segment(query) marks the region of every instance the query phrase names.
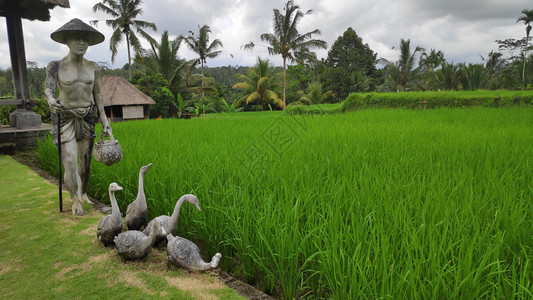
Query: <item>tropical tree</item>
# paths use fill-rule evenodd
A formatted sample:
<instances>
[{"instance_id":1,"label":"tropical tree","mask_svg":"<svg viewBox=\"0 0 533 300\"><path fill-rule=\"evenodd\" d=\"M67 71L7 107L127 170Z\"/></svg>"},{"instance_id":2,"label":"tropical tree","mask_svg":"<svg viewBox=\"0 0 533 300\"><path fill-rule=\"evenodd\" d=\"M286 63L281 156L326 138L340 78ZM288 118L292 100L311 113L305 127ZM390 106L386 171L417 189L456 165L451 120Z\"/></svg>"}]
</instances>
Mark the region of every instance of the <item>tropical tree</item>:
<instances>
[{"instance_id":1,"label":"tropical tree","mask_svg":"<svg viewBox=\"0 0 533 300\"><path fill-rule=\"evenodd\" d=\"M389 62L389 63L385 65L383 75L384 73L384 82L385 90L389 90L391 91L398 92L400 89L400 85L401 73L399 65L399 63Z\"/></svg>"},{"instance_id":2,"label":"tropical tree","mask_svg":"<svg viewBox=\"0 0 533 300\"><path fill-rule=\"evenodd\" d=\"M174 95L178 95L178 91L185 89L187 84L187 78L190 74L190 72L195 63L195 60L186 61L185 59L179 58L178 53L183 39L180 35L172 40L169 37L168 32L166 29L161 36L161 41L159 42L154 41L150 43L151 49L144 56L136 58L136 62L145 67L145 72L152 75L159 73L168 82L168 87Z\"/></svg>"},{"instance_id":3,"label":"tropical tree","mask_svg":"<svg viewBox=\"0 0 533 300\"><path fill-rule=\"evenodd\" d=\"M216 49L222 48L223 46L222 42L218 39L213 40L210 44L210 38L211 30L208 25L203 25L202 27L198 26L199 31L197 36L193 31L189 31L189 36L184 37L184 41L191 51L198 55L197 63L200 63L202 71L202 74L204 74L204 66L207 62L207 58L214 58L219 55L222 51Z\"/></svg>"},{"instance_id":4,"label":"tropical tree","mask_svg":"<svg viewBox=\"0 0 533 300\"><path fill-rule=\"evenodd\" d=\"M503 57L503 53L491 51L486 58L481 56L482 61L486 62L484 66L487 74L488 86L489 89L497 89L501 88L501 83L500 79L503 72L507 66L507 62Z\"/></svg>"},{"instance_id":5,"label":"tropical tree","mask_svg":"<svg viewBox=\"0 0 533 300\"><path fill-rule=\"evenodd\" d=\"M334 91L339 98L343 99L347 97L349 93L366 91L369 87L361 83L366 81L368 83L370 77L374 76L376 69L375 65L376 61L376 54L370 48L368 44L364 44L362 40L350 26L334 43L329 51L325 63L330 69L322 78L325 88Z\"/></svg>"},{"instance_id":6,"label":"tropical tree","mask_svg":"<svg viewBox=\"0 0 533 300\"><path fill-rule=\"evenodd\" d=\"M429 53L425 51L421 53L418 67L419 73L417 80L417 88L420 90L431 90L435 88L440 88L435 86L435 81L438 76L439 75L434 73L446 62L444 56L443 52L439 50L431 49Z\"/></svg>"},{"instance_id":7,"label":"tropical tree","mask_svg":"<svg viewBox=\"0 0 533 300\"><path fill-rule=\"evenodd\" d=\"M312 82L314 83L309 83L305 93L304 91L298 91L299 102L305 104L316 104L323 103L333 96L333 91L328 91L323 93L322 83L318 82Z\"/></svg>"},{"instance_id":8,"label":"tropical tree","mask_svg":"<svg viewBox=\"0 0 533 300\"><path fill-rule=\"evenodd\" d=\"M405 92L407 85L415 74L415 65L416 55L421 52L425 51L425 49L418 46L411 53L410 39L405 40L401 38L400 47L400 55L399 60L395 63L390 61L383 58L379 58L378 62L383 64L387 66L395 65L399 70L399 83Z\"/></svg>"},{"instance_id":9,"label":"tropical tree","mask_svg":"<svg viewBox=\"0 0 533 300\"><path fill-rule=\"evenodd\" d=\"M106 24L114 30L110 40L111 60L113 63L118 51L117 46L121 43L124 37L126 38L126 42L128 53L128 60L129 78L131 79L132 74L131 61L131 54L130 50L132 47L136 54L141 53L142 48L139 40L133 29L135 29L137 33L151 43L156 41L142 29L149 28L155 31L158 29L154 23L138 20L135 19L144 12L140 7L142 4L142 0L104 0L96 4L93 7L93 12L102 11L114 18L105 20ZM89 23L96 25L100 20L94 20Z\"/></svg>"},{"instance_id":10,"label":"tropical tree","mask_svg":"<svg viewBox=\"0 0 533 300\"><path fill-rule=\"evenodd\" d=\"M270 66L269 61L258 58L257 65L247 71L247 75L237 74L236 78L241 81L233 86L234 89L242 90L243 94L237 101L236 107L240 107L246 105L260 105L262 106L266 104L274 105L280 108L285 108L285 103L280 99L275 91L279 87L278 83L279 79L277 74L272 74L272 69Z\"/></svg>"},{"instance_id":11,"label":"tropical tree","mask_svg":"<svg viewBox=\"0 0 533 300\"><path fill-rule=\"evenodd\" d=\"M522 79L525 89L526 85L525 73L526 67L527 51L529 43L529 39L530 33L532 28L531 23L533 23L533 9L530 10L524 9L520 12L524 15L520 16L517 20L517 24L519 22L523 22L526 27L526 39L525 44L523 48L523 60L524 58L523 66Z\"/></svg>"},{"instance_id":12,"label":"tropical tree","mask_svg":"<svg viewBox=\"0 0 533 300\"><path fill-rule=\"evenodd\" d=\"M525 43L526 38L524 37L525 38L519 40L511 38L503 40L498 40L494 41L498 44L499 51L507 51L509 55L506 59L510 61L520 60L522 59L521 55L519 55L515 54L517 50L520 54L523 50L523 46Z\"/></svg>"},{"instance_id":13,"label":"tropical tree","mask_svg":"<svg viewBox=\"0 0 533 300\"><path fill-rule=\"evenodd\" d=\"M166 118L171 116L172 114L171 108L173 107L174 97L171 91L167 88L168 84L167 80L159 73L156 74L143 76L138 79L135 85L137 88L150 97L157 103L150 108L150 117L153 118L162 117Z\"/></svg>"},{"instance_id":14,"label":"tropical tree","mask_svg":"<svg viewBox=\"0 0 533 300\"><path fill-rule=\"evenodd\" d=\"M200 63L202 72L202 75L205 75L204 70L204 66L207 62L207 58L214 58L219 55L222 51L216 49L222 48L223 46L222 42L218 39L216 39L211 42L210 41L211 28L207 25L203 25L202 27L198 26L199 29L197 37L193 31L189 31L189 35L186 37L184 37L184 41L190 50L196 53L199 56L195 63ZM204 115L205 111L204 99L205 95L203 89L201 89L200 94L202 105ZM203 80L199 81L203 84L204 82Z\"/></svg>"},{"instance_id":15,"label":"tropical tree","mask_svg":"<svg viewBox=\"0 0 533 300\"><path fill-rule=\"evenodd\" d=\"M239 112L243 110L243 107L238 107L236 106L237 100L233 101L231 105L223 98L221 98L222 106L222 112L230 113L235 112Z\"/></svg>"},{"instance_id":16,"label":"tropical tree","mask_svg":"<svg viewBox=\"0 0 533 300\"><path fill-rule=\"evenodd\" d=\"M192 74L188 79L188 87L184 90L201 96L200 99L202 109L202 113L205 114L206 108L204 93L213 93L217 92L215 85L215 79L212 77L208 77L202 74Z\"/></svg>"},{"instance_id":17,"label":"tropical tree","mask_svg":"<svg viewBox=\"0 0 533 300\"><path fill-rule=\"evenodd\" d=\"M419 63L419 67L423 69L425 71L431 71L436 69L440 66L445 62L445 60L443 52L439 50L431 49L429 53L425 51L422 52L420 58Z\"/></svg>"},{"instance_id":18,"label":"tropical tree","mask_svg":"<svg viewBox=\"0 0 533 300\"><path fill-rule=\"evenodd\" d=\"M298 91L301 91L306 89L311 82L319 81L319 78L314 79L313 72L313 68L311 66L300 63L296 64L287 66L287 84L286 88L287 98L286 100L288 104L292 101L296 101L296 95Z\"/></svg>"},{"instance_id":19,"label":"tropical tree","mask_svg":"<svg viewBox=\"0 0 533 300\"><path fill-rule=\"evenodd\" d=\"M434 78L432 82L432 87L436 89L443 90L458 90L461 77L460 69L458 65L457 65L452 62L451 63L443 62L438 70L432 73Z\"/></svg>"},{"instance_id":20,"label":"tropical tree","mask_svg":"<svg viewBox=\"0 0 533 300\"><path fill-rule=\"evenodd\" d=\"M484 88L487 82L487 75L485 67L481 64L473 64L469 63L468 65L462 63L459 67L460 77L459 79L464 90L469 90L473 91L478 90Z\"/></svg>"},{"instance_id":21,"label":"tropical tree","mask_svg":"<svg viewBox=\"0 0 533 300\"><path fill-rule=\"evenodd\" d=\"M262 42L266 42L268 44L267 48L270 55L274 55L278 54L282 56L283 64L283 103L286 104L286 78L287 60L291 61L296 60L303 60L311 55L311 49L323 49L327 48L326 42L322 40L312 39L313 35L321 35L318 29L302 34L298 31L297 26L303 17L312 13L312 9L304 13L301 11L299 6L294 4L295 3L291 0L285 4L284 10L285 14L281 13L278 9L273 9L273 25L274 33L265 33L260 36ZM252 50L256 45L253 41L243 47Z\"/></svg>"}]
</instances>

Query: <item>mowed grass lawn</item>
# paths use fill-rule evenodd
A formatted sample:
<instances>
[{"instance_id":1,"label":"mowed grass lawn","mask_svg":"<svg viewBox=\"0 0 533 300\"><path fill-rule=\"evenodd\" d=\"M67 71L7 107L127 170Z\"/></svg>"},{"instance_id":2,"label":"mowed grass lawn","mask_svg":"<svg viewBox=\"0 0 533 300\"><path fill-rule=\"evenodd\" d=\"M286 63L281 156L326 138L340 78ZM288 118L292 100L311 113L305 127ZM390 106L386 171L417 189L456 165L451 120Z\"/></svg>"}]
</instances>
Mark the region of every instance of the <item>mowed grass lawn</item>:
<instances>
[{"instance_id":1,"label":"mowed grass lawn","mask_svg":"<svg viewBox=\"0 0 533 300\"><path fill-rule=\"evenodd\" d=\"M221 267L247 281L261 286L268 292L286 299L305 297L345 299L365 298L428 299L531 298L533 243L533 108L524 106L498 109L485 108L417 110L396 109L364 110L341 114L293 116L280 112L220 114L189 120L148 120L113 124L113 131L124 151L123 161L110 167L97 163L93 163L90 192L98 198L107 199L107 185L114 180L125 188L117 197L123 210L136 197L139 167L154 163L144 179L150 217L170 213L180 195L193 192L200 200L201 212L186 204L182 207L177 234L197 242L209 257L216 252L222 252ZM55 148L48 140L39 150L43 167L54 173L57 165Z\"/></svg>"},{"instance_id":2,"label":"mowed grass lawn","mask_svg":"<svg viewBox=\"0 0 533 300\"><path fill-rule=\"evenodd\" d=\"M87 213L85 217L75 217L68 212L60 213L58 206L58 188L41 177L29 168L14 161L11 157L1 155L0 163L0 298L5 299L243 299L216 278L207 274L189 274L176 269L168 270L166 263L166 252L160 249L153 249L145 260L124 263L118 258L114 250L105 248L96 241L96 229L102 214L94 211L86 203L84 208ZM69 208L68 193L64 192L64 208Z\"/></svg>"}]
</instances>

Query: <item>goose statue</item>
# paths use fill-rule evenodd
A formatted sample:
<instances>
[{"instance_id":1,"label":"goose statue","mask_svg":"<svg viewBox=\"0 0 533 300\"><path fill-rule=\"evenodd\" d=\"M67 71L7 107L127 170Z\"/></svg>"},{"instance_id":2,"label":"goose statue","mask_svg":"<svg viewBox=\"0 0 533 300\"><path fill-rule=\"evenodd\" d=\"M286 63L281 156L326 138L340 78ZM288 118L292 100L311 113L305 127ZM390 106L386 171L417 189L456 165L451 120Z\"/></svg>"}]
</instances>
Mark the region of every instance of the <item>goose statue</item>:
<instances>
[{"instance_id":1,"label":"goose statue","mask_svg":"<svg viewBox=\"0 0 533 300\"><path fill-rule=\"evenodd\" d=\"M139 172L138 187L138 191L136 199L128 205L125 220L126 226L128 230L140 230L146 223L147 208L146 199L144 192L143 182L143 178L153 164L149 164L141 167Z\"/></svg>"},{"instance_id":2,"label":"goose statue","mask_svg":"<svg viewBox=\"0 0 533 300\"><path fill-rule=\"evenodd\" d=\"M201 212L197 197L192 194L185 194L178 200L176 204L173 212L171 216L163 215L155 218L149 222L144 230L144 234L148 234L152 224L155 223L159 223L161 229L164 229L166 233L163 233L162 230L159 231L156 238L156 244L160 242L165 239L167 234L176 232L178 225L178 219L180 211L182 204L186 201L192 204Z\"/></svg>"},{"instance_id":3,"label":"goose statue","mask_svg":"<svg viewBox=\"0 0 533 300\"><path fill-rule=\"evenodd\" d=\"M185 269L189 271L203 271L218 267L221 256L220 252L215 254L210 262L206 262L201 258L200 251L196 244L187 239L178 236L174 237L171 233L166 236L168 241L167 246L167 259L171 264Z\"/></svg>"},{"instance_id":4,"label":"goose statue","mask_svg":"<svg viewBox=\"0 0 533 300\"><path fill-rule=\"evenodd\" d=\"M155 239L157 234L160 230L165 233L164 229L160 227L159 223L154 223L149 227L150 231L148 236L141 231L133 230L126 231L121 233L115 237L114 241L116 246L118 256L120 256L124 260L133 260L142 258L146 256L154 245Z\"/></svg>"},{"instance_id":5,"label":"goose statue","mask_svg":"<svg viewBox=\"0 0 533 300\"><path fill-rule=\"evenodd\" d=\"M105 246L112 244L114 237L118 235L122 230L123 225L122 220L121 214L117 203L115 197L114 192L123 189L114 182L109 185L109 195L111 202L112 207L112 211L110 215L106 215L100 220L97 231L97 237L100 242Z\"/></svg>"}]
</instances>

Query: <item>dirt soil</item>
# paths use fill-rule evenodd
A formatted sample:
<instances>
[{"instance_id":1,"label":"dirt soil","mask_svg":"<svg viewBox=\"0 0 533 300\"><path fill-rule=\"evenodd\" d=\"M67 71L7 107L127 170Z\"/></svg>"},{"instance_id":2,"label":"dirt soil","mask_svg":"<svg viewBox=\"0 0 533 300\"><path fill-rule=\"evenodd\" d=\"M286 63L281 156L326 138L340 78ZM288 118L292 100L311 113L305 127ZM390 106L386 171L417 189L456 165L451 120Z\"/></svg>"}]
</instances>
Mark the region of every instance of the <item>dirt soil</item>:
<instances>
[{"instance_id":1,"label":"dirt soil","mask_svg":"<svg viewBox=\"0 0 533 300\"><path fill-rule=\"evenodd\" d=\"M224 284L233 289L238 293L248 299L260 300L271 299L275 299L254 287L241 281L240 281L219 268L212 271ZM39 175L53 184L59 185L59 180L45 171L39 168L37 160L31 152L22 151L18 151L15 155L11 155L12 158L18 162L29 167ZM90 200L94 202L93 208L98 211L105 213L111 212L111 208L97 199L90 197Z\"/></svg>"}]
</instances>

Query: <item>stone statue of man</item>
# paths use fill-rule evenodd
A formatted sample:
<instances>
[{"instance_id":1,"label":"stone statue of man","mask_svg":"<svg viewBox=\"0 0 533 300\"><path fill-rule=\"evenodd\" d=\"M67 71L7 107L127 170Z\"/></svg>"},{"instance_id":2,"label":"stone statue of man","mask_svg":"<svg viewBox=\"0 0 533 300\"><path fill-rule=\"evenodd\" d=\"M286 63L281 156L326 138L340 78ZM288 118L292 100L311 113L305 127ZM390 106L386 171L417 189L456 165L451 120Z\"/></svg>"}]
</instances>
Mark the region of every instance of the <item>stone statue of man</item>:
<instances>
[{"instance_id":1,"label":"stone statue of man","mask_svg":"<svg viewBox=\"0 0 533 300\"><path fill-rule=\"evenodd\" d=\"M87 60L83 57L87 50L88 46L104 42L104 35L79 19L73 19L51 34L51 38L58 43L66 44L70 50L67 56L60 60L50 62L47 68L45 95L51 110L53 142L58 146L58 126L60 131L61 151L61 159L65 169L64 180L66 188L69 192L72 205L72 213L76 215L84 215L82 200L92 203L87 196L87 185L89 180L91 157L95 134L95 123L97 111L103 126L103 133L111 133L111 129L104 110L104 102L100 92L100 76L98 64ZM59 87L59 95L56 99L55 94L56 86ZM58 115L60 121L58 125Z\"/></svg>"}]
</instances>

